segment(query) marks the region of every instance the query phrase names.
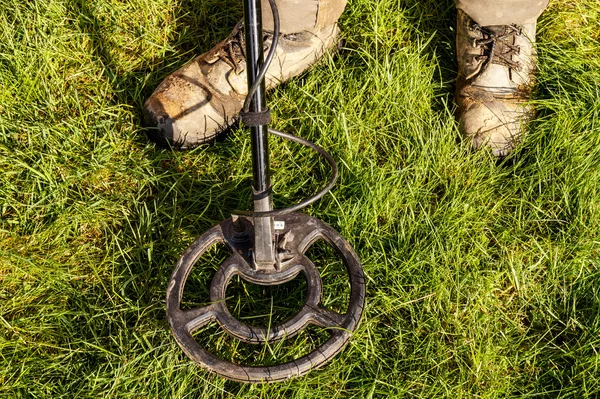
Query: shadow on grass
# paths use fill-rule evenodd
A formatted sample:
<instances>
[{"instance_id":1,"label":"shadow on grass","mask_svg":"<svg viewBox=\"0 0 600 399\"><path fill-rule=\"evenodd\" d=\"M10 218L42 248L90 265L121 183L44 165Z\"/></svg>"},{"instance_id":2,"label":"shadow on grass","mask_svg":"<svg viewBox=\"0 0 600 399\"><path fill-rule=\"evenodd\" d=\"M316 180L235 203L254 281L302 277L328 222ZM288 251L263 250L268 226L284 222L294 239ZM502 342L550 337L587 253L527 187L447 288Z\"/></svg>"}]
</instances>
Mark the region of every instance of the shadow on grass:
<instances>
[{"instance_id":1,"label":"shadow on grass","mask_svg":"<svg viewBox=\"0 0 600 399\"><path fill-rule=\"evenodd\" d=\"M142 123L141 110L143 102L166 76L179 68L195 55L205 52L228 34L242 16L241 2L233 0L220 1L214 0L199 1L185 0L178 2L173 19L177 32L168 50L164 50L164 57L155 57L130 69L125 68L115 49L123 46L118 37L119 27L115 16L106 11L106 5L96 1L68 0L68 8L73 18L87 37L98 64L102 65L105 78L112 87L116 102L130 106L137 116L135 123L141 128ZM251 190L225 189L230 195L218 203L218 211L205 211L204 205L211 202L215 182L222 180L228 165L237 163L240 156L240 150L233 147L225 151L208 146L203 146L194 153L222 154L219 162L222 167L220 171L213 168L208 172L199 164L196 171L188 169L183 173L168 173L174 168L182 172L182 164L192 156L157 147L155 151L146 151L157 173L166 173L169 177L160 179L155 189L159 196L163 193L189 194L189 198L181 195L177 207L201 214L214 214L214 223L220 221L223 214L227 215L239 206L240 198L248 194ZM140 134L138 143L141 148L146 147L148 142L145 134ZM199 206L191 209L187 208L191 202ZM221 142L227 138L221 137L215 142ZM174 219L183 215L173 215Z\"/></svg>"},{"instance_id":2,"label":"shadow on grass","mask_svg":"<svg viewBox=\"0 0 600 399\"><path fill-rule=\"evenodd\" d=\"M183 0L178 2L173 20L177 30L173 42L162 58L153 58L133 69L125 69L114 50L122 46L116 33L118 28L114 17L101 14L95 1L69 0L68 5L74 19L88 38L93 52L98 62L102 66L106 80L111 84L118 103L130 106L138 117L135 121L141 131L138 142L140 147L146 147L148 140L143 132L141 111L143 102L166 76L173 72L189 61L194 55L201 54L226 37L242 16L241 2L233 0L207 0L203 1ZM236 164L240 156L240 150L233 147L225 151L208 146L204 146L197 151L204 153L227 154L220 161L223 171L216 170L209 176L201 176L208 172L198 165L197 171L189 170L185 173L169 175L173 178L161 179L156 188L157 193L185 192L194 197L193 204L210 203L215 183L221 180L227 164ZM168 148L162 149L156 146L156 151L146 151L158 173L168 170L176 163L181 170L181 164L187 156ZM225 199L219 202L220 211L216 211L215 223L221 220L220 216L229 214L240 205L239 196L249 194L250 190L235 190L223 190L231 194L231 200ZM182 197L178 206L185 208L188 198ZM193 212L206 213L200 204ZM227 137L221 136L214 143L222 142Z\"/></svg>"},{"instance_id":3,"label":"shadow on grass","mask_svg":"<svg viewBox=\"0 0 600 399\"><path fill-rule=\"evenodd\" d=\"M154 57L138 65L134 69L122 67L114 50L124 45L120 42L118 21L123 15L116 16L99 7L108 7L95 1L69 0L66 3L74 21L78 24L82 32L87 35L99 64L103 66L106 79L111 83L119 103L126 104L139 109L144 100L165 77L183 65L194 55L203 53L225 37L232 29L242 16L241 2L233 0L220 1L212 0L203 1L181 0L177 5L171 22L177 31L167 50L163 50L163 57ZM133 56L144 58L141 52Z\"/></svg>"}]
</instances>

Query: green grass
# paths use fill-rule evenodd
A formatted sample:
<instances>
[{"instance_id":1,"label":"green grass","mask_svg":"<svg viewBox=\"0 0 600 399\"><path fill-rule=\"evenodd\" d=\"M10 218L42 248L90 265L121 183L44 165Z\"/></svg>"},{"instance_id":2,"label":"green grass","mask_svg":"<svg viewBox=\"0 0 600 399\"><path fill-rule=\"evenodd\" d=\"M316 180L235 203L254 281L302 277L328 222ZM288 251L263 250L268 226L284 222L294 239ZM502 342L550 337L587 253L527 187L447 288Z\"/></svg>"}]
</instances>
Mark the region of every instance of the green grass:
<instances>
[{"instance_id":1,"label":"green grass","mask_svg":"<svg viewBox=\"0 0 600 399\"><path fill-rule=\"evenodd\" d=\"M226 36L241 15L240 2L233 0L42 0L34 1L0 0L0 397L13 398L218 398L499 398L503 397L588 398L600 397L600 5L594 0L555 0L539 22L539 78L535 94L538 116L523 146L507 160L498 163L486 151L473 153L460 141L451 103L455 70L453 39L455 11L451 1L352 0L342 17L346 47L333 59L324 59L315 69L269 94L277 128L295 132L327 148L339 162L341 179L332 193L306 211L334 226L353 244L362 259L368 279L368 301L363 323L346 350L325 368L289 382L272 385L247 385L229 382L200 369L184 356L169 332L164 311L166 285L176 260L193 239L238 208L246 209L250 202L250 151L247 133L238 129L220 143L183 153L159 149L147 140L141 129L140 105L164 76ZM311 152L273 138L272 153L277 206L289 205L321 187L326 171ZM281 304L266 297L246 305L242 299L266 294L238 284L236 311L262 313ZM283 288L272 295L299 306L303 290ZM206 343L231 355L238 348L217 333ZM274 351L242 355L267 362L287 356ZM212 269L203 268L195 278L200 296Z\"/></svg>"}]
</instances>

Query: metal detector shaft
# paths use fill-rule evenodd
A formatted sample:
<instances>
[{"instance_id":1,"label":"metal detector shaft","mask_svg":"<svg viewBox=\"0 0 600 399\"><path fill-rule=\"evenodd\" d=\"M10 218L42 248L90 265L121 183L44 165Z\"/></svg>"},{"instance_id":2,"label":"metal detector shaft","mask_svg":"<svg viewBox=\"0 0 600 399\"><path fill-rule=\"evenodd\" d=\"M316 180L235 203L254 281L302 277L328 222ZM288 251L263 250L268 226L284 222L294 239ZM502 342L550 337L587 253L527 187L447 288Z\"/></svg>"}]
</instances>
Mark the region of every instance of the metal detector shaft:
<instances>
[{"instance_id":1,"label":"metal detector shaft","mask_svg":"<svg viewBox=\"0 0 600 399\"><path fill-rule=\"evenodd\" d=\"M272 210L272 202L269 159L268 132L268 124L250 126L253 170L254 211L259 212L267 212ZM260 0L244 0L244 6L247 72L249 90L255 83L260 69L264 62L263 40L261 6ZM254 249L253 253L254 265L257 270L273 270L275 266L275 254L273 238L274 221L272 217L254 217L255 234ZM263 113L267 111L264 78L262 78L250 103L249 113Z\"/></svg>"}]
</instances>

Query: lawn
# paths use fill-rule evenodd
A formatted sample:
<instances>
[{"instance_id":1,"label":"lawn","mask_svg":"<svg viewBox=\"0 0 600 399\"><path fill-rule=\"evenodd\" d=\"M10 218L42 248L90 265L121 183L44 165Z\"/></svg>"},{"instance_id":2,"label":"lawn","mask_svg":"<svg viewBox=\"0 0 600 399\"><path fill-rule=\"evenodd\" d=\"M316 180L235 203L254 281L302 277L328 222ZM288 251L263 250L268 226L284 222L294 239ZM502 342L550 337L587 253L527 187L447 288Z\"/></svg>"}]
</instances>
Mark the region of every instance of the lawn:
<instances>
[{"instance_id":1,"label":"lawn","mask_svg":"<svg viewBox=\"0 0 600 399\"><path fill-rule=\"evenodd\" d=\"M167 327L164 296L172 269L185 248L205 230L250 204L250 142L247 131L239 127L215 144L184 153L160 148L147 139L141 124L141 104L164 77L226 36L243 14L239 0L0 0L0 398L494 398L517 397L564 398L600 398L600 4L595 0L555 0L539 21L539 70L534 99L538 114L523 145L507 159L498 162L487 151L473 152L460 139L453 113L455 11L452 0L351 0L340 22L345 40L340 53L326 57L309 72L269 93L275 128L293 132L328 149L340 164L340 179L332 192L305 212L329 223L346 237L361 257L367 277L367 306L363 321L348 347L325 368L288 382L269 385L248 385L231 382L204 371L184 356ZM329 172L312 152L274 137L271 141L275 204L282 208L320 189ZM268 292L235 281L229 305L241 318L277 321L301 307L304 292L301 280ZM268 363L302 352L318 341L323 333L310 331L285 346L255 350L243 348L213 328L198 338L226 358ZM311 252L325 275L325 303L343 308L346 288L326 247ZM223 254L213 250L192 276L190 303L205 301L206 287Z\"/></svg>"}]
</instances>

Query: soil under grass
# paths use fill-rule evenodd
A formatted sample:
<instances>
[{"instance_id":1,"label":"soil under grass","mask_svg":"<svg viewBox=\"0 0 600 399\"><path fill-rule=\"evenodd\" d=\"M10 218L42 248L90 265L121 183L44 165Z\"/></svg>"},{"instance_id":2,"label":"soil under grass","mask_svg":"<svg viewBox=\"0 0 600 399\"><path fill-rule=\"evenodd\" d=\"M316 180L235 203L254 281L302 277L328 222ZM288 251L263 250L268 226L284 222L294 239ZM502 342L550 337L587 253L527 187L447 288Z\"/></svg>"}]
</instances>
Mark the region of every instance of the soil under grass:
<instances>
[{"instance_id":1,"label":"soil under grass","mask_svg":"<svg viewBox=\"0 0 600 399\"><path fill-rule=\"evenodd\" d=\"M242 15L238 0L0 0L0 397L13 398L393 398L498 398L509 397L592 398L600 396L600 5L596 0L556 0L539 20L539 73L534 99L539 114L521 148L502 162L484 152L471 152L459 137L453 111L455 9L451 0L351 0L341 21L345 42L340 54L323 59L313 70L268 94L276 128L296 133L328 149L339 162L340 179L332 194L305 211L331 224L349 240L362 258L368 281L367 309L361 326L344 352L325 368L288 382L271 385L247 385L229 382L200 369L184 356L167 328L164 299L167 283L177 258L197 236L238 209L250 207L250 142L244 129L235 129L219 143L183 153L162 149L149 142L141 128L141 104L164 77L226 36ZM288 206L320 188L328 172L312 152L274 138L271 143L276 206ZM270 320L270 311L298 310L305 292L292 284L270 292L235 283L229 307L237 314L257 322ZM322 333L311 331L289 345L252 351L237 345L217 330L207 330L199 339L225 357L269 363L297 354L322 340ZM347 295L335 260L320 263L326 279L325 303L340 310ZM216 250L194 276L188 305L206 301L206 283L223 256ZM331 257L326 248L315 248L314 256Z\"/></svg>"}]
</instances>

